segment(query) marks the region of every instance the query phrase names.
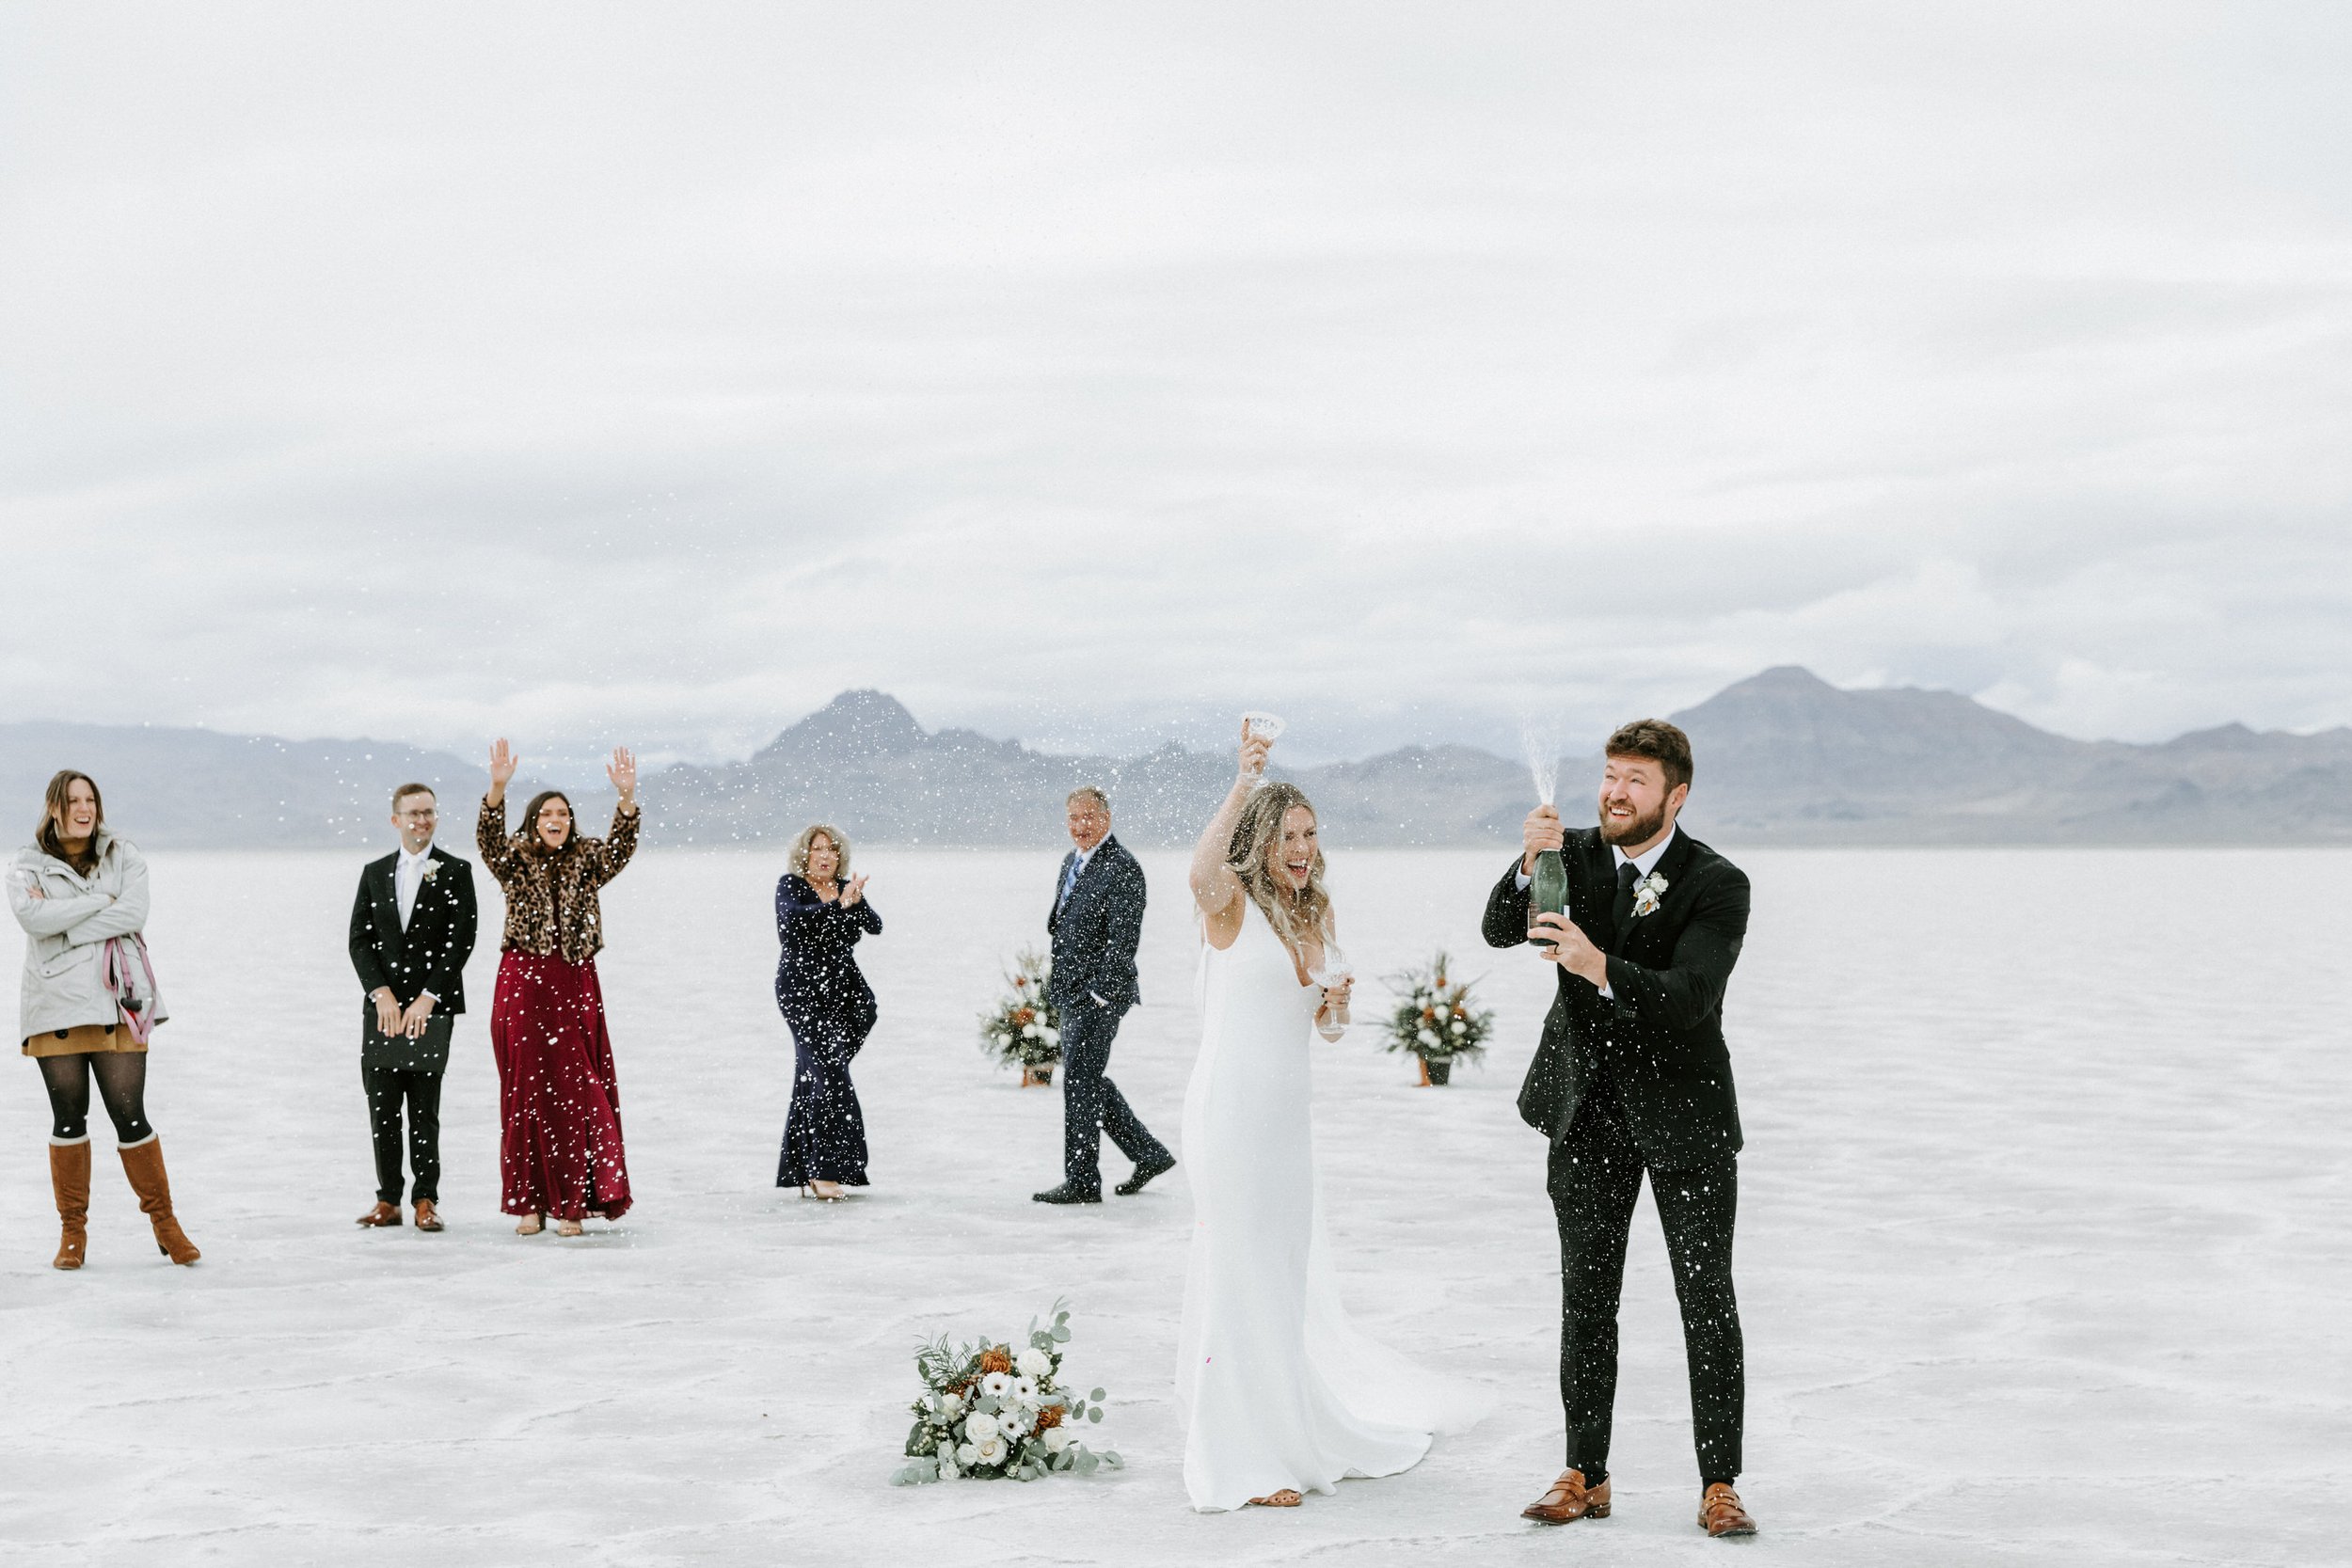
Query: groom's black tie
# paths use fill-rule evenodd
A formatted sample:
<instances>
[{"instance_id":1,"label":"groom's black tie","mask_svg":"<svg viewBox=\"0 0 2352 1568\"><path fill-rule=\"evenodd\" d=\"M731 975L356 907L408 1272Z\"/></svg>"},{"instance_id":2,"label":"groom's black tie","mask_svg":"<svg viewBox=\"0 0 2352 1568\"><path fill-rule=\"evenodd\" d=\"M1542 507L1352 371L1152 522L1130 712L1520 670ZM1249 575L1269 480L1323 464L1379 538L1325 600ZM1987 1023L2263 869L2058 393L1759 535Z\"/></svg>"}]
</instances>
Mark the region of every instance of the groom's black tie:
<instances>
[{"instance_id":1,"label":"groom's black tie","mask_svg":"<svg viewBox=\"0 0 2352 1568\"><path fill-rule=\"evenodd\" d=\"M1641 873L1635 862L1627 861L1617 867L1617 891L1613 909L1613 923L1615 928L1615 940L1621 941L1630 923L1635 900L1634 885L1640 879Z\"/></svg>"}]
</instances>

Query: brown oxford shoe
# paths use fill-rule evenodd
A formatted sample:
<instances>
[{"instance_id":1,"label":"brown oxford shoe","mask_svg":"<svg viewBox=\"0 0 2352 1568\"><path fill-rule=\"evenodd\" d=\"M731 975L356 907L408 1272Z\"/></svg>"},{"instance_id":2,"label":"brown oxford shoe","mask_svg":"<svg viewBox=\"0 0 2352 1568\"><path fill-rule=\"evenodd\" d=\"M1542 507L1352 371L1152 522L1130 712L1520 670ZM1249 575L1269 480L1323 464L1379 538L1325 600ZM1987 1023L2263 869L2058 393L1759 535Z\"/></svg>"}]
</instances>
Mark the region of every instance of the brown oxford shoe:
<instances>
[{"instance_id":1,"label":"brown oxford shoe","mask_svg":"<svg viewBox=\"0 0 2352 1568\"><path fill-rule=\"evenodd\" d=\"M1745 1511L1736 1491L1728 1483L1717 1482L1706 1487L1697 1516L1697 1522L1712 1538L1756 1534L1756 1525Z\"/></svg>"},{"instance_id":2,"label":"brown oxford shoe","mask_svg":"<svg viewBox=\"0 0 2352 1568\"><path fill-rule=\"evenodd\" d=\"M444 1227L433 1199L419 1198L414 1203L414 1224L419 1230L428 1232L441 1232Z\"/></svg>"},{"instance_id":3,"label":"brown oxford shoe","mask_svg":"<svg viewBox=\"0 0 2352 1568\"><path fill-rule=\"evenodd\" d=\"M1581 1469L1566 1469L1541 1497L1522 1510L1521 1517L1555 1526L1588 1517L1604 1518L1611 1513L1611 1484L1606 1479L1597 1486L1587 1488Z\"/></svg>"},{"instance_id":4,"label":"brown oxford shoe","mask_svg":"<svg viewBox=\"0 0 2352 1568\"><path fill-rule=\"evenodd\" d=\"M368 1212L358 1217L357 1222L360 1227L396 1227L402 1224L402 1213L398 1206L379 1200Z\"/></svg>"}]
</instances>

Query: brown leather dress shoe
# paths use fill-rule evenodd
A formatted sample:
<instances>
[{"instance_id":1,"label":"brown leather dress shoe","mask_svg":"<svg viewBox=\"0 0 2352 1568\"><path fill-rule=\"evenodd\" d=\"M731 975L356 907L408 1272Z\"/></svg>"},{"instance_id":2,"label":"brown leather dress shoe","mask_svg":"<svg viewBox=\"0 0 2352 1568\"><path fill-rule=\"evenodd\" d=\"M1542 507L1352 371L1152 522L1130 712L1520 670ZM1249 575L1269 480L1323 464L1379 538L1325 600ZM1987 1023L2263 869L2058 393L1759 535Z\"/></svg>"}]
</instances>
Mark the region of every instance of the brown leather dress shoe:
<instances>
[{"instance_id":1,"label":"brown leather dress shoe","mask_svg":"<svg viewBox=\"0 0 2352 1568\"><path fill-rule=\"evenodd\" d=\"M414 1208L414 1224L421 1231L438 1232L443 1231L444 1226L437 1214L437 1207L433 1199L417 1199Z\"/></svg>"},{"instance_id":2,"label":"brown leather dress shoe","mask_svg":"<svg viewBox=\"0 0 2352 1568\"><path fill-rule=\"evenodd\" d=\"M1735 1490L1728 1483L1717 1482L1705 1488L1696 1521L1712 1537L1720 1537L1756 1534L1757 1527L1745 1511Z\"/></svg>"},{"instance_id":3,"label":"brown leather dress shoe","mask_svg":"<svg viewBox=\"0 0 2352 1568\"><path fill-rule=\"evenodd\" d=\"M357 1222L360 1227L397 1227L403 1223L401 1210L395 1205L379 1201L368 1212L358 1217Z\"/></svg>"},{"instance_id":4,"label":"brown leather dress shoe","mask_svg":"<svg viewBox=\"0 0 2352 1568\"><path fill-rule=\"evenodd\" d=\"M1541 1497L1522 1510L1521 1517L1546 1524L1560 1525L1588 1517L1604 1518L1611 1513L1610 1483L1606 1479L1595 1487L1587 1488L1581 1469L1566 1469Z\"/></svg>"}]
</instances>

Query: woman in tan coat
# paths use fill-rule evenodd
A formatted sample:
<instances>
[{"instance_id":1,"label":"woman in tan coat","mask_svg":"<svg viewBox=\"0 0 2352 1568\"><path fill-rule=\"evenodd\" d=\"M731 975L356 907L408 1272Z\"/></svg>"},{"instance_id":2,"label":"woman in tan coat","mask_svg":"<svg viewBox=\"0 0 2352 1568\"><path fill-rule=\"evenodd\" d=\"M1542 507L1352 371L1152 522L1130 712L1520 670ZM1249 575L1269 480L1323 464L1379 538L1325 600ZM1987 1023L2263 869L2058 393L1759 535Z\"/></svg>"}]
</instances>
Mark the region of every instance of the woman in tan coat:
<instances>
[{"instance_id":1,"label":"woman in tan coat","mask_svg":"<svg viewBox=\"0 0 2352 1568\"><path fill-rule=\"evenodd\" d=\"M21 1049L40 1066L53 1112L50 1162L62 1234L54 1267L78 1270L85 1260L91 1164L87 1119L92 1079L118 1134L119 1158L163 1254L182 1265L201 1256L177 1222L158 1136L144 1114L144 1090L150 1034L167 1017L142 938L150 902L147 864L134 846L105 830L100 789L88 775L67 769L52 777L35 843L20 852L8 877L10 909L28 936L21 995Z\"/></svg>"}]
</instances>

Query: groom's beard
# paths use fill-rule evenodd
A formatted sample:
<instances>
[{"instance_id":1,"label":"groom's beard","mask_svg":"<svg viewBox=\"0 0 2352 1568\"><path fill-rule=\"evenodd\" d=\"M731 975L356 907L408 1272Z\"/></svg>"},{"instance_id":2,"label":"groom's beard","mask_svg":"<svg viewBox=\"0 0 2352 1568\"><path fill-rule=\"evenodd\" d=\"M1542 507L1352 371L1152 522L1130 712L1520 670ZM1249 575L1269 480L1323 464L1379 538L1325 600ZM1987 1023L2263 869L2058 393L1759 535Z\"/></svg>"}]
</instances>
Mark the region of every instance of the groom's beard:
<instances>
[{"instance_id":1,"label":"groom's beard","mask_svg":"<svg viewBox=\"0 0 2352 1568\"><path fill-rule=\"evenodd\" d=\"M1648 816L1634 818L1622 827L1613 827L1605 813L1600 817L1600 832L1603 843L1612 845L1637 844L1645 842L1661 832L1665 823L1665 808L1662 801L1656 811Z\"/></svg>"}]
</instances>

